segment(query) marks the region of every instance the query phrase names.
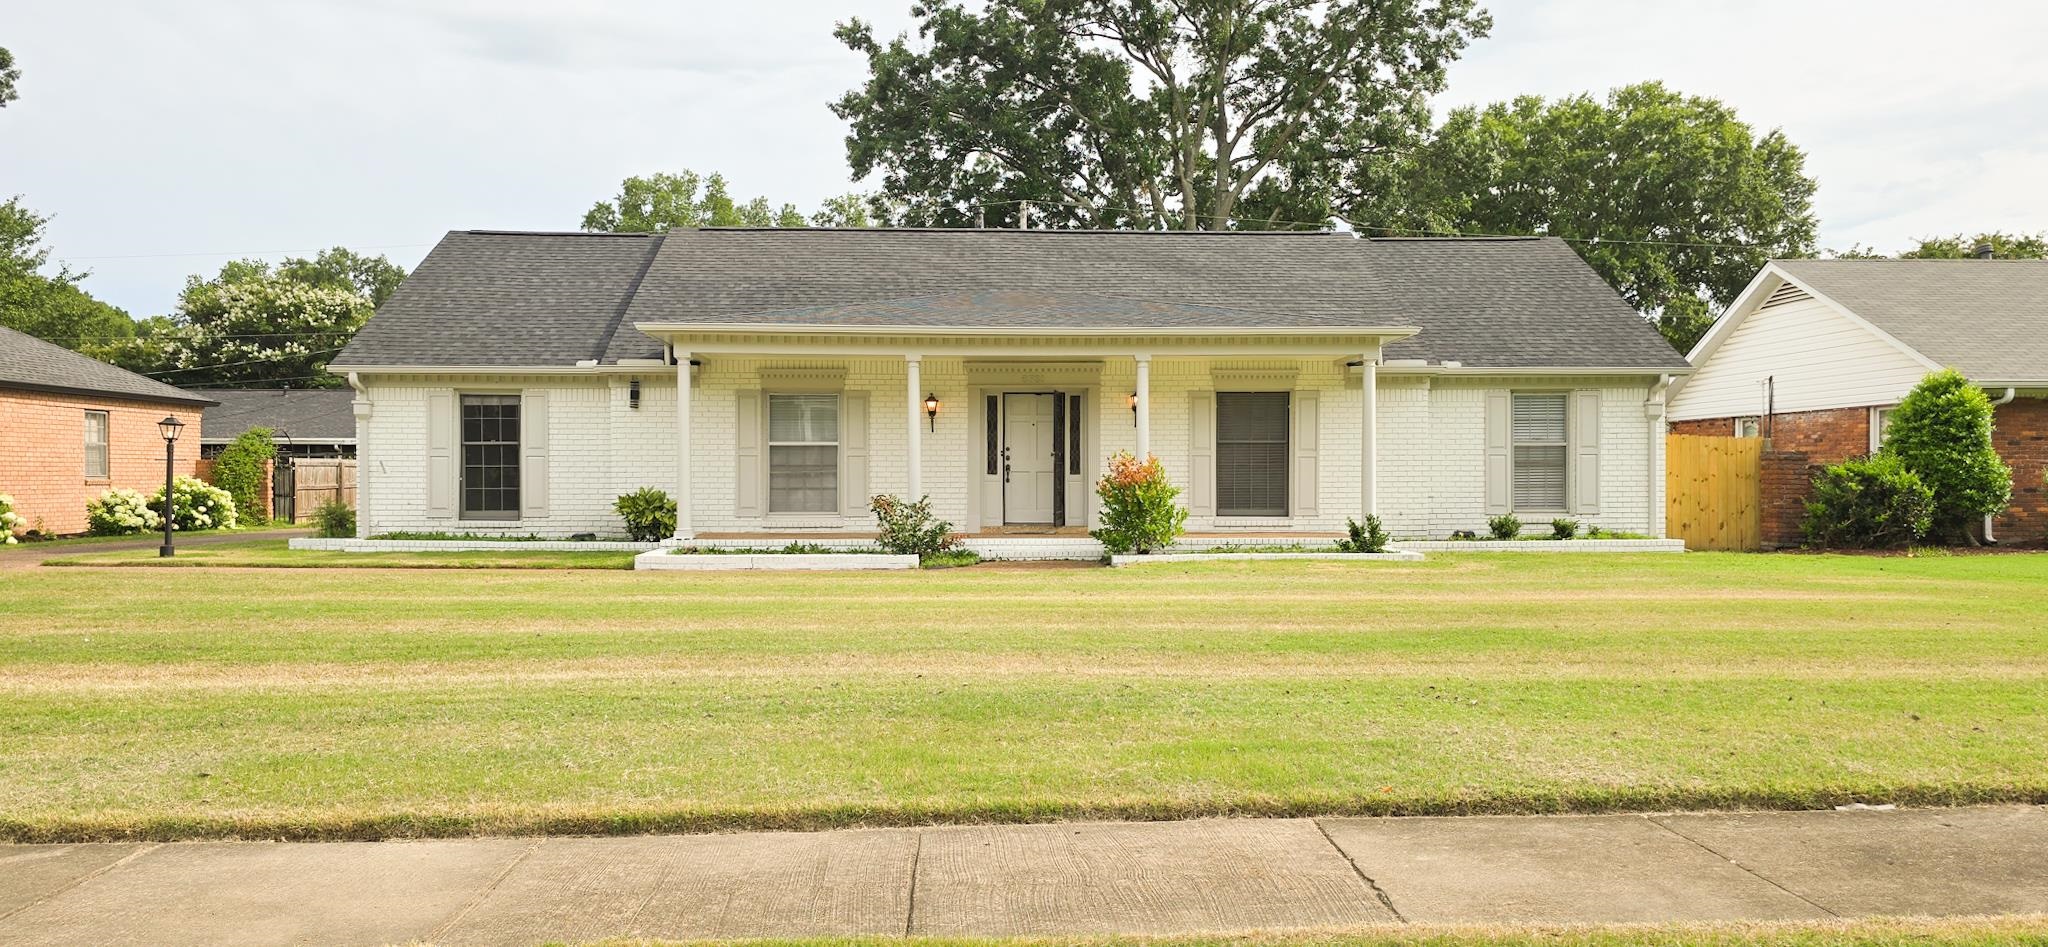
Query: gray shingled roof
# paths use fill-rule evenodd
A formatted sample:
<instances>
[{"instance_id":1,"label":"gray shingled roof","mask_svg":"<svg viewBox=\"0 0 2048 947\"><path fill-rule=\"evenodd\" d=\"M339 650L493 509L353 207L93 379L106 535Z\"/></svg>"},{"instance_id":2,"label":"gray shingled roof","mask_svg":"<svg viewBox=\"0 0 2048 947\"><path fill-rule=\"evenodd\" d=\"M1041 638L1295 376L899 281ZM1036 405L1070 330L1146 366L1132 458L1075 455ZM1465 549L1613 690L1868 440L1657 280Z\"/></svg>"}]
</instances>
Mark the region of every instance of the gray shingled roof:
<instances>
[{"instance_id":1,"label":"gray shingled roof","mask_svg":"<svg viewBox=\"0 0 2048 947\"><path fill-rule=\"evenodd\" d=\"M200 437L207 440L230 440L256 427L268 428L279 434L279 439L302 443L333 443L353 440L357 436L352 402L356 394L348 389L191 389L192 393L206 397L219 403L205 409Z\"/></svg>"},{"instance_id":2,"label":"gray shingled roof","mask_svg":"<svg viewBox=\"0 0 2048 947\"><path fill-rule=\"evenodd\" d=\"M206 398L77 353L10 328L0 327L0 388L20 388L153 401L195 404L210 404Z\"/></svg>"},{"instance_id":3,"label":"gray shingled roof","mask_svg":"<svg viewBox=\"0 0 2048 947\"><path fill-rule=\"evenodd\" d=\"M1937 363L1955 368L1978 382L2048 381L2048 261L1978 260L1789 260L1776 264L1798 281L1838 303Z\"/></svg>"},{"instance_id":4,"label":"gray shingled roof","mask_svg":"<svg viewBox=\"0 0 2048 947\"><path fill-rule=\"evenodd\" d=\"M599 356L592 344L603 339L602 361L660 357L660 343L632 328L634 323L876 324L878 319L918 327L1042 327L1059 324L1150 329L1190 326L1420 326L1421 336L1388 347L1389 358L1455 359L1475 367L1570 367L1681 368L1686 363L1562 242L1549 239L1362 240L1347 234L952 230L704 229L637 238L570 234L452 233L436 248L334 365L564 365ZM550 280L570 272L577 276L574 293L548 292Z\"/></svg>"}]
</instances>

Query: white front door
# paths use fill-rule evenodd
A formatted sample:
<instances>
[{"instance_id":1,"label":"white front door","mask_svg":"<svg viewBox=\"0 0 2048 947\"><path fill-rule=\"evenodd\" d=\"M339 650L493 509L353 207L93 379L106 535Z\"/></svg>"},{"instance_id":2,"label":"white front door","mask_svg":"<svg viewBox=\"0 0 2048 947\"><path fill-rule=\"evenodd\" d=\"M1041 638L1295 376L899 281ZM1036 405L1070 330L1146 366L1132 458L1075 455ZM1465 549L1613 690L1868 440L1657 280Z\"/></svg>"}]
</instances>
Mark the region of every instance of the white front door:
<instances>
[{"instance_id":1,"label":"white front door","mask_svg":"<svg viewBox=\"0 0 2048 947\"><path fill-rule=\"evenodd\" d=\"M1006 394L1004 400L1004 452L1006 468L1004 522L1010 524L1051 524L1054 520L1054 440L1057 434L1054 422L1054 396L1050 394Z\"/></svg>"}]
</instances>

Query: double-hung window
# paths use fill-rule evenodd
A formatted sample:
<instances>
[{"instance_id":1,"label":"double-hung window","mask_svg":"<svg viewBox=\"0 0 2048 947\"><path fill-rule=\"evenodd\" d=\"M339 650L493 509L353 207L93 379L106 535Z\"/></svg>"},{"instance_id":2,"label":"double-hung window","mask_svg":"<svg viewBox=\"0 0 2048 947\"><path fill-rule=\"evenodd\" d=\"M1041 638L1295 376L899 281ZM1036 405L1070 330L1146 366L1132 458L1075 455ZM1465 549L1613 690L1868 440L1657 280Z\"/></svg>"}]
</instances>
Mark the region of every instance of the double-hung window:
<instances>
[{"instance_id":1,"label":"double-hung window","mask_svg":"<svg viewBox=\"0 0 2048 947\"><path fill-rule=\"evenodd\" d=\"M1563 393L1515 393L1512 399L1513 503L1516 510L1561 511L1567 507L1567 464L1568 456L1567 423L1568 396Z\"/></svg>"},{"instance_id":2,"label":"double-hung window","mask_svg":"<svg viewBox=\"0 0 2048 947\"><path fill-rule=\"evenodd\" d=\"M839 509L839 396L835 394L768 394L769 513L831 513Z\"/></svg>"},{"instance_id":3,"label":"double-hung window","mask_svg":"<svg viewBox=\"0 0 2048 947\"><path fill-rule=\"evenodd\" d=\"M461 513L465 519L517 519L520 509L520 398L515 395L464 395L461 399L462 444Z\"/></svg>"},{"instance_id":4,"label":"double-hung window","mask_svg":"<svg viewBox=\"0 0 2048 947\"><path fill-rule=\"evenodd\" d=\"M103 410L86 410L84 414L84 476L89 479L104 479L109 477L109 413Z\"/></svg>"},{"instance_id":5,"label":"double-hung window","mask_svg":"<svg viewBox=\"0 0 2048 947\"><path fill-rule=\"evenodd\" d=\"M1287 516L1289 511L1288 480L1290 397L1288 392L1217 392L1216 397L1216 513L1221 516Z\"/></svg>"}]
</instances>

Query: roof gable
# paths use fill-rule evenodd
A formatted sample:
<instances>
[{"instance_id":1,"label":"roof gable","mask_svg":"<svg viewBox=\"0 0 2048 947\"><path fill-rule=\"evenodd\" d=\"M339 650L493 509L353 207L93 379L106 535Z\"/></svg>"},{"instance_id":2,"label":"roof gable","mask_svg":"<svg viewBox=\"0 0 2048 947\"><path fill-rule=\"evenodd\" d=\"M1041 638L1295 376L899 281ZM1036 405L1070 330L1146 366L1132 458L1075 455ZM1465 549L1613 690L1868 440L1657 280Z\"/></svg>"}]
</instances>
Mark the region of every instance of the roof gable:
<instances>
[{"instance_id":1,"label":"roof gable","mask_svg":"<svg viewBox=\"0 0 2048 947\"><path fill-rule=\"evenodd\" d=\"M2048 381L2048 261L1972 260L1792 260L1771 265L1788 278L1858 318L1931 364L1953 367L1980 383Z\"/></svg>"}]
</instances>

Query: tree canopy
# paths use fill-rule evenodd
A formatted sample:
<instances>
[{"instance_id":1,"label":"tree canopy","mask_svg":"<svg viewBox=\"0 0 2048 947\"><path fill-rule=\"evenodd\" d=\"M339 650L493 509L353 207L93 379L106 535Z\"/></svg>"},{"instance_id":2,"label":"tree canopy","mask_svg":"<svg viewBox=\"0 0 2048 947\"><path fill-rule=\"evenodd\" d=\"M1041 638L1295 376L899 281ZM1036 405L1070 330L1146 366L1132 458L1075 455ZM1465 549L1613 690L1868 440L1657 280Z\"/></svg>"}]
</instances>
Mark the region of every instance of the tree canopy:
<instances>
[{"instance_id":1,"label":"tree canopy","mask_svg":"<svg viewBox=\"0 0 2048 947\"><path fill-rule=\"evenodd\" d=\"M19 98L16 88L21 72L15 65L14 57L8 49L0 46L0 107L4 107L10 102Z\"/></svg>"},{"instance_id":2,"label":"tree canopy","mask_svg":"<svg viewBox=\"0 0 2048 947\"><path fill-rule=\"evenodd\" d=\"M805 219L792 203L773 208L764 196L740 205L730 195L728 183L722 175L715 173L703 178L691 170L625 178L616 199L598 202L584 216L581 226L584 231L619 233L661 233L672 229L711 226L806 227Z\"/></svg>"},{"instance_id":3,"label":"tree canopy","mask_svg":"<svg viewBox=\"0 0 2048 947\"><path fill-rule=\"evenodd\" d=\"M1719 100L1682 95L1656 81L1614 89L1603 102L1585 94L1551 101L1534 96L1451 112L1425 146L1349 182L1346 214L1364 229L1485 234L1550 235L1565 238L1628 302L1653 320L1675 348L1688 351L1712 322L1712 311L1730 305L1767 260L1813 255L1817 221L1811 206L1817 183L1804 172L1804 154L1777 129L1759 135Z\"/></svg>"},{"instance_id":4,"label":"tree canopy","mask_svg":"<svg viewBox=\"0 0 2048 947\"><path fill-rule=\"evenodd\" d=\"M884 42L859 19L840 24L834 35L868 60L869 78L832 106L851 126L846 149L856 179L881 171L883 194L900 207L903 223L940 226L1011 225L1027 201L1033 218L1049 226L1222 229L1248 214L1331 204L1330 193L1353 167L1382 159L1428 130L1427 96L1442 89L1447 65L1492 23L1473 0L993 0L977 11L960 0L930 0L915 7L920 43L903 36Z\"/></svg>"},{"instance_id":5,"label":"tree canopy","mask_svg":"<svg viewBox=\"0 0 2048 947\"><path fill-rule=\"evenodd\" d=\"M92 297L79 284L88 274L60 267L54 276L43 273L51 252L44 244L44 232L50 218L22 206L18 196L0 204L0 324L72 349L135 335L135 326L126 312Z\"/></svg>"},{"instance_id":6,"label":"tree canopy","mask_svg":"<svg viewBox=\"0 0 2048 947\"><path fill-rule=\"evenodd\" d=\"M370 300L373 306L381 306L407 275L405 270L382 255L371 256L359 254L344 247L336 247L318 253L313 259L287 258L277 267L277 276L285 280L309 286L352 291Z\"/></svg>"}]
</instances>

